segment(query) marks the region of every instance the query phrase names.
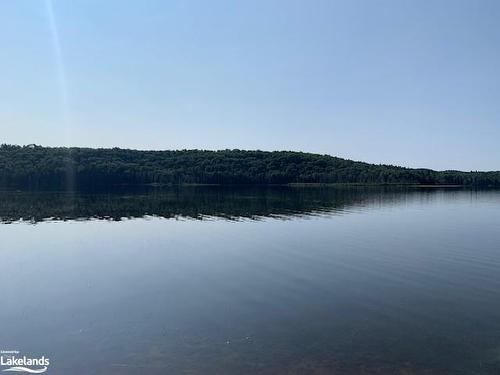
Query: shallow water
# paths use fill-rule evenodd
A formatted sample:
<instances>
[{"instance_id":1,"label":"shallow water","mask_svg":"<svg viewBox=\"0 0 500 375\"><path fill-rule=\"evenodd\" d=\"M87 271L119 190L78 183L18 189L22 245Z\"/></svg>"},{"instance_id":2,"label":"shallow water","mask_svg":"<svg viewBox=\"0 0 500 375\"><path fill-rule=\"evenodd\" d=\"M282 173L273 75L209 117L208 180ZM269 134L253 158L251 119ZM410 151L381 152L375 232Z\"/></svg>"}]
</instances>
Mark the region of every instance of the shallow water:
<instances>
[{"instance_id":1,"label":"shallow water","mask_svg":"<svg viewBox=\"0 0 500 375\"><path fill-rule=\"evenodd\" d=\"M0 218L2 307L0 311L0 350L18 350L24 355L50 357L49 374L273 374L277 373L316 374L500 374L500 192L453 189L313 188L238 188L194 187L168 190L85 193L0 193Z\"/></svg>"}]
</instances>

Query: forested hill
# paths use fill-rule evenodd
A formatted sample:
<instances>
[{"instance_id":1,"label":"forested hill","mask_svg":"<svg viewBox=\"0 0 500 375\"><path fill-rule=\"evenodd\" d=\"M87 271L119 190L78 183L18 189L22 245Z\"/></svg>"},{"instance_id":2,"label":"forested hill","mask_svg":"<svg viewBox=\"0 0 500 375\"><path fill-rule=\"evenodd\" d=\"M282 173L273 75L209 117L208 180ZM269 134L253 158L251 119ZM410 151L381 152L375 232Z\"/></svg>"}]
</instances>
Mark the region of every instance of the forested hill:
<instances>
[{"instance_id":1,"label":"forested hill","mask_svg":"<svg viewBox=\"0 0 500 375\"><path fill-rule=\"evenodd\" d=\"M50 148L30 145L24 146L2 145L0 149L0 188L60 189L96 187L106 185L135 184L276 184L299 183L359 183L382 184L450 184L484 186L500 186L500 172L467 172L449 171L439 172L426 169L414 169L385 165L377 165L343 159L326 155L284 151L274 152L233 150L213 151L192 150L172 151L143 151L123 149L59 148Z\"/></svg>"}]
</instances>

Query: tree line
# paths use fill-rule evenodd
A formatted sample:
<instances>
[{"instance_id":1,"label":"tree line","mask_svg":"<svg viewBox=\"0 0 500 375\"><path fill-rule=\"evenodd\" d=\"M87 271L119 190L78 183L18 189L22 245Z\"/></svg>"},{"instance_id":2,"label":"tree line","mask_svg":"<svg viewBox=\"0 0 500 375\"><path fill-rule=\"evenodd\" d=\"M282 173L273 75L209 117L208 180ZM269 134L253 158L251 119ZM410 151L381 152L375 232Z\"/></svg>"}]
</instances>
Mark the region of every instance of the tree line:
<instances>
[{"instance_id":1,"label":"tree line","mask_svg":"<svg viewBox=\"0 0 500 375\"><path fill-rule=\"evenodd\" d=\"M372 184L424 184L435 185L500 186L500 172L435 171L428 169L414 169L388 165L378 165L348 160L332 156L290 151L260 151L226 150L214 151L198 150L158 151L144 151L114 148L110 149L75 148L7 145L0 145L0 188L57 189L70 189L117 185L164 184L172 185L185 184L277 184L304 183L349 183Z\"/></svg>"}]
</instances>

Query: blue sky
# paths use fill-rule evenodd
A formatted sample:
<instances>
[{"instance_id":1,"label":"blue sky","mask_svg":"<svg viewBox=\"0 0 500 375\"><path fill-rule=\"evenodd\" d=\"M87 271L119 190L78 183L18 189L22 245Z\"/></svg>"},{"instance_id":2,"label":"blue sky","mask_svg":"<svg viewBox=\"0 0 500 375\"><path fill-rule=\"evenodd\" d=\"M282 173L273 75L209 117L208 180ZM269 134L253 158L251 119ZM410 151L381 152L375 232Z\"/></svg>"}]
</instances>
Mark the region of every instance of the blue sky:
<instances>
[{"instance_id":1,"label":"blue sky","mask_svg":"<svg viewBox=\"0 0 500 375\"><path fill-rule=\"evenodd\" d=\"M500 1L428 1L286 0L240 1L12 0L0 2L0 143L167 149L192 148L215 149L233 148L272 150L297 150L329 154L363 161L440 169L485 170L500 169Z\"/></svg>"}]
</instances>

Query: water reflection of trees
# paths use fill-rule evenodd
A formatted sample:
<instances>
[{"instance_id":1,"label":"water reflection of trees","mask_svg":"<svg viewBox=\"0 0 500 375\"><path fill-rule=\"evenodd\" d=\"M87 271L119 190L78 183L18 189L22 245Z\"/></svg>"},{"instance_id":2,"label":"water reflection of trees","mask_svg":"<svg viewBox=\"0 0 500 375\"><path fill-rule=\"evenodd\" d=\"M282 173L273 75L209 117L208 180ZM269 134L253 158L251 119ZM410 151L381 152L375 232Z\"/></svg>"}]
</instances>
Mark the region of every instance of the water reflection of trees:
<instances>
[{"instance_id":1,"label":"water reflection of trees","mask_svg":"<svg viewBox=\"0 0 500 375\"><path fill-rule=\"evenodd\" d=\"M307 187L303 188L286 186L248 187L193 186L180 188L136 190L124 190L101 192L25 192L13 191L0 193L0 222L7 223L21 220L32 222L47 220L82 220L95 219L118 220L151 216L168 218L179 217L202 219L208 217L216 217L234 220L242 218L258 219L264 217L286 218L296 216L327 214L336 213L399 202L405 199L413 199L410 188L364 187ZM418 198L423 200L427 196L434 194L435 190L423 192L419 189Z\"/></svg>"}]
</instances>

